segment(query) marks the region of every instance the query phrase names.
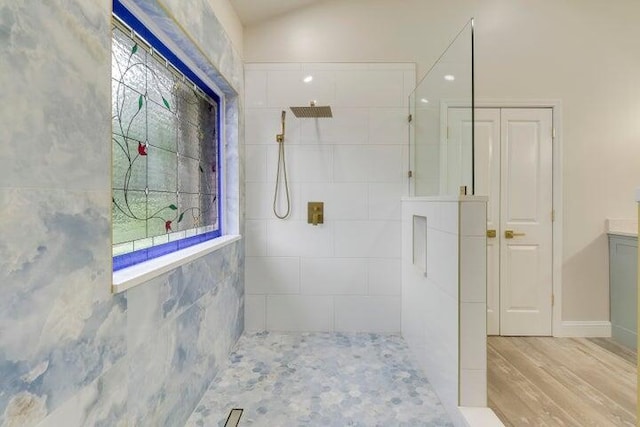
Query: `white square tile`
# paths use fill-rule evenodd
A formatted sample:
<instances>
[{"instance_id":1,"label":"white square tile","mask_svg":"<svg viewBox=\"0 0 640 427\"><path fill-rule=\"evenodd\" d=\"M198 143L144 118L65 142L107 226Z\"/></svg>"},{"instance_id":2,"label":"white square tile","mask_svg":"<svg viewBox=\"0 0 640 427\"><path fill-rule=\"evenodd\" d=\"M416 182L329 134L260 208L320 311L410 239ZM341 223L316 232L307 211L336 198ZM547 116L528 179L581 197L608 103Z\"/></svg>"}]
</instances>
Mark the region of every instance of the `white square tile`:
<instances>
[{"instance_id":1,"label":"white square tile","mask_svg":"<svg viewBox=\"0 0 640 427\"><path fill-rule=\"evenodd\" d=\"M289 220L274 220L267 223L267 253L271 256L291 256L314 257L330 257L334 255L333 244L333 233L334 225L330 222L315 226L309 224L305 221Z\"/></svg>"},{"instance_id":2,"label":"white square tile","mask_svg":"<svg viewBox=\"0 0 640 427\"><path fill-rule=\"evenodd\" d=\"M434 201L430 201L428 202L406 202L408 218L411 219L415 213L416 214L427 217L428 219L428 228L433 229L438 229L437 225L439 222L439 203Z\"/></svg>"},{"instance_id":3,"label":"white square tile","mask_svg":"<svg viewBox=\"0 0 640 427\"><path fill-rule=\"evenodd\" d=\"M388 258L400 258L401 254L401 225L400 221L337 221L335 224L335 255L338 257L365 257Z\"/></svg>"},{"instance_id":4,"label":"white square tile","mask_svg":"<svg viewBox=\"0 0 640 427\"><path fill-rule=\"evenodd\" d=\"M408 108L372 108L368 111L370 116L369 123L369 143L374 144L384 144L397 145L408 144L409 138Z\"/></svg>"},{"instance_id":5,"label":"white square tile","mask_svg":"<svg viewBox=\"0 0 640 427\"><path fill-rule=\"evenodd\" d=\"M246 219L276 219L273 209L274 196L275 188L275 182L263 183L258 183L249 182L245 184L246 198L245 199ZM299 198L299 188L296 184L289 183L289 196L291 205L288 220L298 220L303 217L296 202ZM278 191L278 201L277 206L279 214L283 214L286 210L286 205L285 186L281 184ZM306 211L304 214L306 220Z\"/></svg>"},{"instance_id":6,"label":"white square tile","mask_svg":"<svg viewBox=\"0 0 640 427\"><path fill-rule=\"evenodd\" d=\"M245 220L245 246L246 256L266 256L266 243L267 239L266 234L266 222L263 220Z\"/></svg>"},{"instance_id":7,"label":"white square tile","mask_svg":"<svg viewBox=\"0 0 640 427\"><path fill-rule=\"evenodd\" d=\"M245 104L247 108L258 107L266 107L267 103L267 72L263 70L253 70L245 69L244 77L245 87Z\"/></svg>"},{"instance_id":8,"label":"white square tile","mask_svg":"<svg viewBox=\"0 0 640 427\"><path fill-rule=\"evenodd\" d=\"M368 260L368 271L369 295L381 295L400 296L401 292L401 261L398 259L384 259L377 258Z\"/></svg>"},{"instance_id":9,"label":"white square tile","mask_svg":"<svg viewBox=\"0 0 640 427\"><path fill-rule=\"evenodd\" d=\"M333 151L332 146L285 145L285 158L289 183L330 183L333 179ZM278 147L274 145L268 148L267 157L267 180L275 182L278 170Z\"/></svg>"},{"instance_id":10,"label":"white square tile","mask_svg":"<svg viewBox=\"0 0 640 427\"><path fill-rule=\"evenodd\" d=\"M378 182L397 183L404 182L402 155L403 151L402 146L388 145L374 146L371 145L367 146L334 146L334 182Z\"/></svg>"},{"instance_id":11,"label":"white square tile","mask_svg":"<svg viewBox=\"0 0 640 427\"><path fill-rule=\"evenodd\" d=\"M369 219L379 219L400 220L401 216L401 200L403 191L405 187L405 183L378 183L374 184L369 184Z\"/></svg>"},{"instance_id":12,"label":"white square tile","mask_svg":"<svg viewBox=\"0 0 640 427\"><path fill-rule=\"evenodd\" d=\"M383 145L379 146L370 146L369 151L369 164L370 168L369 173L369 182L404 183L406 175L403 171L407 168L407 165L403 165L402 159L403 147L399 145Z\"/></svg>"},{"instance_id":13,"label":"white square tile","mask_svg":"<svg viewBox=\"0 0 640 427\"><path fill-rule=\"evenodd\" d=\"M447 293L452 298L458 299L458 243L457 236L439 230L429 229L427 236L427 272L426 276L436 284L439 288Z\"/></svg>"},{"instance_id":14,"label":"white square tile","mask_svg":"<svg viewBox=\"0 0 640 427\"><path fill-rule=\"evenodd\" d=\"M324 215L325 221L360 219L367 219L369 206L368 201L368 185L361 183L338 183L334 184L318 183L310 183L306 184L300 184L299 210L304 213L307 212L307 203L311 201L320 201L324 202Z\"/></svg>"},{"instance_id":15,"label":"white square tile","mask_svg":"<svg viewBox=\"0 0 640 427\"><path fill-rule=\"evenodd\" d=\"M250 332L258 332L266 330L266 296L262 295L245 295L245 331Z\"/></svg>"},{"instance_id":16,"label":"white square tile","mask_svg":"<svg viewBox=\"0 0 640 427\"><path fill-rule=\"evenodd\" d=\"M346 258L302 258L301 285L302 294L317 295L365 295L367 291L367 261L364 259Z\"/></svg>"},{"instance_id":17,"label":"white square tile","mask_svg":"<svg viewBox=\"0 0 640 427\"><path fill-rule=\"evenodd\" d=\"M323 296L276 295L267 297L267 330L272 331L302 331L306 332L323 331L333 331L333 317L334 313L333 304L333 297L329 296Z\"/></svg>"},{"instance_id":18,"label":"white square tile","mask_svg":"<svg viewBox=\"0 0 640 427\"><path fill-rule=\"evenodd\" d=\"M460 294L461 302L473 302L486 303L487 261L486 257L487 253L486 238L482 236L481 237L461 236L460 241Z\"/></svg>"},{"instance_id":19,"label":"white square tile","mask_svg":"<svg viewBox=\"0 0 640 427\"><path fill-rule=\"evenodd\" d=\"M464 369L486 369L487 364L486 331L486 305L482 303L460 303L460 366Z\"/></svg>"},{"instance_id":20,"label":"white square tile","mask_svg":"<svg viewBox=\"0 0 640 427\"><path fill-rule=\"evenodd\" d=\"M455 364L458 365L458 357L459 343L458 336L459 326L458 309L459 305L458 300L434 285L427 294L425 307L427 324L430 334L431 350L435 351L437 346L439 356L443 358L443 362L450 359L455 358Z\"/></svg>"},{"instance_id":21,"label":"white square tile","mask_svg":"<svg viewBox=\"0 0 640 427\"><path fill-rule=\"evenodd\" d=\"M439 320L443 324L436 324L435 330L437 330L440 341L444 343L444 347L448 352L457 354L459 350L459 303L456 298L438 288L436 298L437 304L437 308Z\"/></svg>"},{"instance_id":22,"label":"white square tile","mask_svg":"<svg viewBox=\"0 0 640 427\"><path fill-rule=\"evenodd\" d=\"M296 257L247 257L245 263L245 288L247 294L295 294L300 292L300 259Z\"/></svg>"},{"instance_id":23,"label":"white square tile","mask_svg":"<svg viewBox=\"0 0 640 427\"><path fill-rule=\"evenodd\" d=\"M336 87L336 94L335 105L341 107L357 107L361 106L374 107L401 107L405 105L404 94L403 71L399 70L353 70L351 71L336 71L335 81Z\"/></svg>"},{"instance_id":24,"label":"white square tile","mask_svg":"<svg viewBox=\"0 0 640 427\"><path fill-rule=\"evenodd\" d=\"M443 202L439 204L439 229L448 233L459 234L459 224L458 220L459 210L459 202Z\"/></svg>"},{"instance_id":25,"label":"white square tile","mask_svg":"<svg viewBox=\"0 0 640 427\"><path fill-rule=\"evenodd\" d=\"M316 143L365 144L368 142L369 114L367 108L332 108L333 118L307 119L302 121L301 132L301 141L304 143Z\"/></svg>"},{"instance_id":26,"label":"white square tile","mask_svg":"<svg viewBox=\"0 0 640 427\"><path fill-rule=\"evenodd\" d=\"M400 331L400 308L401 302L399 297L345 296L335 297L335 328L337 331L360 332L380 332L391 333Z\"/></svg>"},{"instance_id":27,"label":"white square tile","mask_svg":"<svg viewBox=\"0 0 640 427\"><path fill-rule=\"evenodd\" d=\"M279 145L275 144L266 147L266 182L275 183L278 177L278 165L280 154L280 150ZM290 183L290 165L292 161L293 151L295 150L295 146L290 144L285 144L284 149L285 162L287 167L287 177ZM282 168L281 170L280 180L283 180Z\"/></svg>"},{"instance_id":28,"label":"white square tile","mask_svg":"<svg viewBox=\"0 0 640 427\"><path fill-rule=\"evenodd\" d=\"M336 91L335 71L319 70L296 71L292 70L290 71L269 71L267 79L267 93L268 105L272 107L295 106L309 106L311 101L316 101L316 105L330 105L334 104ZM302 80L309 75L313 76L313 80L307 84Z\"/></svg>"},{"instance_id":29,"label":"white square tile","mask_svg":"<svg viewBox=\"0 0 640 427\"><path fill-rule=\"evenodd\" d=\"M368 183L370 174L370 159L368 147L364 146L350 145L341 146L337 145L334 148L334 175L333 177L335 182L353 182Z\"/></svg>"},{"instance_id":30,"label":"white square tile","mask_svg":"<svg viewBox=\"0 0 640 427\"><path fill-rule=\"evenodd\" d=\"M485 202L461 202L460 215L460 231L461 235L472 236L486 236L486 206Z\"/></svg>"},{"instance_id":31,"label":"white square tile","mask_svg":"<svg viewBox=\"0 0 640 427\"><path fill-rule=\"evenodd\" d=\"M272 208L274 186L272 184L258 183L246 183L245 189L246 193L246 219L268 219L273 217Z\"/></svg>"},{"instance_id":32,"label":"white square tile","mask_svg":"<svg viewBox=\"0 0 640 427\"><path fill-rule=\"evenodd\" d=\"M300 127L301 121L294 116L288 109L289 108L284 106L281 108L269 108L265 109L247 108L245 112L245 140L246 144L264 144L277 146L276 135L281 133L281 114L284 109L287 113L285 123L285 145L295 144L300 142Z\"/></svg>"},{"instance_id":33,"label":"white square tile","mask_svg":"<svg viewBox=\"0 0 640 427\"><path fill-rule=\"evenodd\" d=\"M266 182L266 172L267 168L266 159L266 145L245 145L245 182Z\"/></svg>"},{"instance_id":34,"label":"white square tile","mask_svg":"<svg viewBox=\"0 0 640 427\"><path fill-rule=\"evenodd\" d=\"M328 183L332 182L333 172L333 149L330 147L315 147L302 146L295 147L293 159L291 166L291 178L292 182L321 182Z\"/></svg>"},{"instance_id":35,"label":"white square tile","mask_svg":"<svg viewBox=\"0 0 640 427\"><path fill-rule=\"evenodd\" d=\"M486 370L473 370L461 369L460 374L460 406L471 407L487 407L487 375Z\"/></svg>"}]
</instances>

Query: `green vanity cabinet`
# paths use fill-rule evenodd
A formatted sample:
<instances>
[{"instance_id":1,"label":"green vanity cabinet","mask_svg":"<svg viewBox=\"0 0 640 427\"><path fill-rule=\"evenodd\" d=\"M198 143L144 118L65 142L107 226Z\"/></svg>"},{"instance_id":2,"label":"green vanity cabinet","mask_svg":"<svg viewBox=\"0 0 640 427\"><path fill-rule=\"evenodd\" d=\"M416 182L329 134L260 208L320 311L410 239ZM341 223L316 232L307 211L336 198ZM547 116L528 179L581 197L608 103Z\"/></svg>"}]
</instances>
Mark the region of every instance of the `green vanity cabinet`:
<instances>
[{"instance_id":1,"label":"green vanity cabinet","mask_svg":"<svg viewBox=\"0 0 640 427\"><path fill-rule=\"evenodd\" d=\"M637 342L637 262L637 236L617 234L609 234L610 285L610 314L612 329L612 337L617 341L636 350Z\"/></svg>"}]
</instances>

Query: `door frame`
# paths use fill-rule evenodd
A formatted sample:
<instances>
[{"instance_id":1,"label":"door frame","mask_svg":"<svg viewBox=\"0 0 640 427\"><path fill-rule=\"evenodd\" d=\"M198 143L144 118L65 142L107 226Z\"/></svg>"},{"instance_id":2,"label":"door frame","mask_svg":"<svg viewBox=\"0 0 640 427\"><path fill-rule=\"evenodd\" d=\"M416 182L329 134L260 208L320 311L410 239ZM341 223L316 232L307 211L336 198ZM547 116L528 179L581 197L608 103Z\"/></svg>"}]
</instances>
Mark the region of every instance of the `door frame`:
<instances>
[{"instance_id":1,"label":"door frame","mask_svg":"<svg viewBox=\"0 0 640 427\"><path fill-rule=\"evenodd\" d=\"M562 119L562 101L558 99L524 99L480 98L475 101L474 108L552 108L553 129L555 134L552 141L552 208L555 216L552 225L552 289L553 295L552 318L552 336L556 337L569 336L575 336L564 330L562 319L562 276L563 196L563 142ZM447 141L447 112L449 108L462 107L469 107L468 100L464 102L453 100L443 100L441 104L440 123L440 154L441 164L440 177L446 176L446 168L443 172L443 165L447 165L443 160L444 151Z\"/></svg>"}]
</instances>

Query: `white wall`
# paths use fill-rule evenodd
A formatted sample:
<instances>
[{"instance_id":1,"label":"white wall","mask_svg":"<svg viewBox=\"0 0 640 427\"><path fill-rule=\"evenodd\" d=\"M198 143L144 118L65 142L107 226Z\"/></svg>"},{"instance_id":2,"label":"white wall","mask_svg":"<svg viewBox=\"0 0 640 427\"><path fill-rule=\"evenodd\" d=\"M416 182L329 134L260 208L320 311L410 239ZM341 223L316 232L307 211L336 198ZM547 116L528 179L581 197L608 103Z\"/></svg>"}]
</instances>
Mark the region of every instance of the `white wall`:
<instances>
[{"instance_id":1,"label":"white wall","mask_svg":"<svg viewBox=\"0 0 640 427\"><path fill-rule=\"evenodd\" d=\"M607 241L604 232L604 218L635 218L633 191L640 182L640 85L637 80L640 67L640 27L636 24L640 13L640 3L636 0L619 0L608 2L597 0L481 0L404 0L335 0L321 3L252 27L245 28L245 59L251 61L416 61L421 77L470 16L476 17L476 96L481 99L562 99L563 124L559 130L563 143L564 222L563 241L563 320L608 320L608 276Z\"/></svg>"},{"instance_id":2,"label":"white wall","mask_svg":"<svg viewBox=\"0 0 640 427\"><path fill-rule=\"evenodd\" d=\"M247 64L245 68L246 94L246 263L246 330L362 331L400 332L400 199L408 188L406 176L408 93L415 85L415 68L413 64ZM272 211L278 154L275 135L280 132L281 110L287 110L285 146L292 205L291 216L285 220L276 219ZM287 107L308 104L314 98L320 105L331 104L334 117L330 119L297 119ZM307 224L307 204L310 200L325 202L324 224L317 226ZM304 84L301 79L308 74L315 76L311 84Z\"/></svg>"}]
</instances>

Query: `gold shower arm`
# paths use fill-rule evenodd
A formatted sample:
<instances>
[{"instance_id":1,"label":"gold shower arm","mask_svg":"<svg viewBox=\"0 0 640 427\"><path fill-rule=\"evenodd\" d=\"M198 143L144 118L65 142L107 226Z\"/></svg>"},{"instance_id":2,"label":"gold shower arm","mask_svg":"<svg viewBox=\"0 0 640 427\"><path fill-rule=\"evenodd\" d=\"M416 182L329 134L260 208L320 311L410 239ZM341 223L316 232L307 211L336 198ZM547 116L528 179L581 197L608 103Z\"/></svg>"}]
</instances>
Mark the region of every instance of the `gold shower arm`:
<instances>
[{"instance_id":1,"label":"gold shower arm","mask_svg":"<svg viewBox=\"0 0 640 427\"><path fill-rule=\"evenodd\" d=\"M283 110L281 114L281 133L276 135L276 140L279 144L284 142L285 130L285 122L286 112Z\"/></svg>"}]
</instances>

